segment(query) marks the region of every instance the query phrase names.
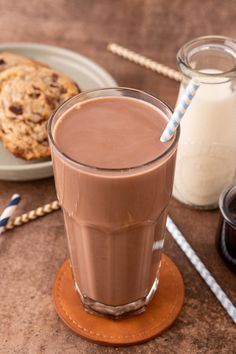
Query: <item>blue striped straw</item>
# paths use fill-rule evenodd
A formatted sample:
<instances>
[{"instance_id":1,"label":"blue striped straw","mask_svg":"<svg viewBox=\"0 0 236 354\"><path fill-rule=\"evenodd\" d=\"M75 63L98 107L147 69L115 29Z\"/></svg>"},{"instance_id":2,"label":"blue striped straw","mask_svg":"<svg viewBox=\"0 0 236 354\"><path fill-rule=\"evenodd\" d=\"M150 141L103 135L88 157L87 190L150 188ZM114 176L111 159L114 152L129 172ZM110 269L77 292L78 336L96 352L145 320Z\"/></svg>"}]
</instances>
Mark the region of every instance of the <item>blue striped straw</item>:
<instances>
[{"instance_id":1,"label":"blue striped straw","mask_svg":"<svg viewBox=\"0 0 236 354\"><path fill-rule=\"evenodd\" d=\"M16 208L19 203L21 198L20 197L18 194L14 194L10 200L7 206L3 211L0 217L0 234L3 232L4 228L7 224L10 218L14 212Z\"/></svg>"},{"instance_id":2,"label":"blue striped straw","mask_svg":"<svg viewBox=\"0 0 236 354\"><path fill-rule=\"evenodd\" d=\"M184 115L191 102L197 91L200 85L198 82L191 80L193 81L190 81L184 93L176 107L167 125L160 138L160 142L165 142L169 141L174 134L180 123L180 122Z\"/></svg>"},{"instance_id":3,"label":"blue striped straw","mask_svg":"<svg viewBox=\"0 0 236 354\"><path fill-rule=\"evenodd\" d=\"M174 239L177 243L198 272L203 279L209 287L236 325L236 308L216 281L210 273L187 241L174 223L168 215L166 225L168 230Z\"/></svg>"}]
</instances>

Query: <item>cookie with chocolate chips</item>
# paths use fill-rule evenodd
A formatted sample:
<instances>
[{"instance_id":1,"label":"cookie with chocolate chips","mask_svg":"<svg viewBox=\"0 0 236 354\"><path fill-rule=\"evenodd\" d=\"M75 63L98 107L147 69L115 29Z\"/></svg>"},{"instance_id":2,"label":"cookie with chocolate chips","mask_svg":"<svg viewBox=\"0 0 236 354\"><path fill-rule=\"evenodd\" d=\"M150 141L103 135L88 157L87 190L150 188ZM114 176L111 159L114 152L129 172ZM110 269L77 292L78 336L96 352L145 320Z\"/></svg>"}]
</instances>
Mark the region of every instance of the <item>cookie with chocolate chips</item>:
<instances>
[{"instance_id":1,"label":"cookie with chocolate chips","mask_svg":"<svg viewBox=\"0 0 236 354\"><path fill-rule=\"evenodd\" d=\"M8 52L1 52L0 55L0 72L1 72L10 68L21 65L34 66L38 67L39 66L48 67L47 65L37 61L31 58L23 56Z\"/></svg>"},{"instance_id":2,"label":"cookie with chocolate chips","mask_svg":"<svg viewBox=\"0 0 236 354\"><path fill-rule=\"evenodd\" d=\"M50 151L47 139L46 127L48 119L52 113L60 104L80 91L78 87L74 82L64 75L56 72L51 69L43 67L36 67L23 65L14 67L4 71L0 75L0 120L1 138L5 147L16 156L28 160L44 158L50 156Z\"/></svg>"}]
</instances>

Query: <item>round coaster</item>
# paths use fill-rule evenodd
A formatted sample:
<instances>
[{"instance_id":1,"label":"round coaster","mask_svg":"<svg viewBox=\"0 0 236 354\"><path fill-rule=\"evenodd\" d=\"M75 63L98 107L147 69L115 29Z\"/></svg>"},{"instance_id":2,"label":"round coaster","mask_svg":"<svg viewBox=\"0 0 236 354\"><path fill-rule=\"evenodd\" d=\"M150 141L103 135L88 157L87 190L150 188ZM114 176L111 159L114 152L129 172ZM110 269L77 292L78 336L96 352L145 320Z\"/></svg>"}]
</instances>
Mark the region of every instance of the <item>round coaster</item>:
<instances>
[{"instance_id":1,"label":"round coaster","mask_svg":"<svg viewBox=\"0 0 236 354\"><path fill-rule=\"evenodd\" d=\"M158 289L146 311L140 315L132 316L119 320L115 320L90 314L85 311L79 297L74 288L72 278L69 260L65 261L59 270L56 277L54 285L54 301L57 313L64 323L77 334L86 339L100 344L116 346L129 345L144 342L160 334L172 324L178 315L183 305L184 297L184 286L182 277L177 267L167 256L163 255Z\"/></svg>"}]
</instances>

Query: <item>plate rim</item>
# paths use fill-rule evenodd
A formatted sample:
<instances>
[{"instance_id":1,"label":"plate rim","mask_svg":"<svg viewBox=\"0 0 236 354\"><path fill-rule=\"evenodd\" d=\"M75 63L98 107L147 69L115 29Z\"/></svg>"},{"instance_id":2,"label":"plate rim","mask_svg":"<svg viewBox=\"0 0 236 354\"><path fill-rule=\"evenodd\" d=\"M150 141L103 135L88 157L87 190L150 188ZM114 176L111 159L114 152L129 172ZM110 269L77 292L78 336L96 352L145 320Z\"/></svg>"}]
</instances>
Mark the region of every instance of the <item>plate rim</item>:
<instances>
[{"instance_id":1,"label":"plate rim","mask_svg":"<svg viewBox=\"0 0 236 354\"><path fill-rule=\"evenodd\" d=\"M1 42L0 47L0 52L4 50L9 50L17 48L28 49L43 49L49 52L55 53L55 51L72 58L78 58L83 61L91 67L96 70L100 71L106 79L106 80L110 81L111 85L106 87L117 87L118 85L115 79L111 75L108 71L94 61L88 57L75 51L63 47L59 47L54 45L46 44L35 42ZM23 165L0 165L0 171L3 172L5 171L10 172L23 172L29 170L34 170L47 168L52 166L52 160L48 161L36 162Z\"/></svg>"}]
</instances>

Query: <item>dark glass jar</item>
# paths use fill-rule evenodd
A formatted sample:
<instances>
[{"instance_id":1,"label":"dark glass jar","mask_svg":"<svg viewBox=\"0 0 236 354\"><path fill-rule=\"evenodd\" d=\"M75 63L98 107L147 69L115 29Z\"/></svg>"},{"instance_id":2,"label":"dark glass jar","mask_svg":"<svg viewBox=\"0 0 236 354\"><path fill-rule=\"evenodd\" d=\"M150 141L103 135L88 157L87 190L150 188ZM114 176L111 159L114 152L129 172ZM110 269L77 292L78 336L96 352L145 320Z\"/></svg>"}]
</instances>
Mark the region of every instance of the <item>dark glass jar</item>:
<instances>
[{"instance_id":1,"label":"dark glass jar","mask_svg":"<svg viewBox=\"0 0 236 354\"><path fill-rule=\"evenodd\" d=\"M236 185L235 183L231 185L221 194L219 202L220 213L220 217L217 234L217 246L220 252L224 259L230 267L230 268L236 272Z\"/></svg>"}]
</instances>

